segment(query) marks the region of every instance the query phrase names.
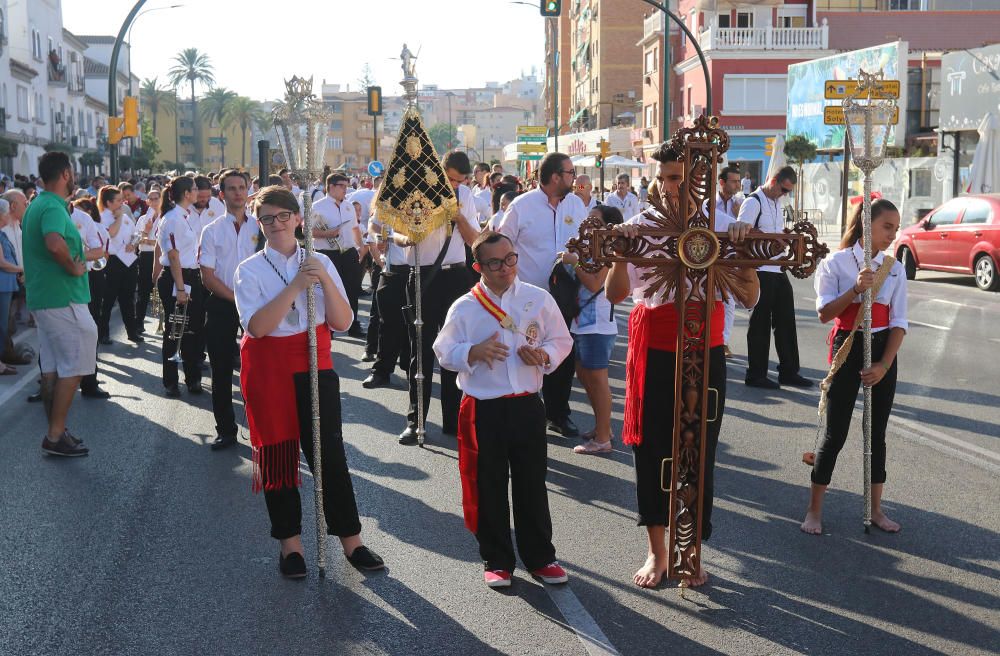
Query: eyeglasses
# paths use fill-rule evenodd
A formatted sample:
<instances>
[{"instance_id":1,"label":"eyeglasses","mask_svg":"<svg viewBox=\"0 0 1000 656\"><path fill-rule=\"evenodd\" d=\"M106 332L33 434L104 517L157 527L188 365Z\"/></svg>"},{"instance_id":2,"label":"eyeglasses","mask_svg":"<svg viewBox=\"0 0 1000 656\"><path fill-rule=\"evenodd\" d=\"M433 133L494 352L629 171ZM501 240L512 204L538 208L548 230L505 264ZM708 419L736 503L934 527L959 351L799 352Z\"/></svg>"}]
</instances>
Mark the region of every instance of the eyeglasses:
<instances>
[{"instance_id":1,"label":"eyeglasses","mask_svg":"<svg viewBox=\"0 0 1000 656\"><path fill-rule=\"evenodd\" d=\"M518 253L512 252L507 254L504 258L493 258L485 261L482 264L485 268L492 272L499 272L504 266L511 268L517 264L518 260Z\"/></svg>"},{"instance_id":2,"label":"eyeglasses","mask_svg":"<svg viewBox=\"0 0 1000 656\"><path fill-rule=\"evenodd\" d=\"M561 174L566 175L570 175L574 177L575 178L577 174L576 173L575 169L565 170L565 169L560 171Z\"/></svg>"},{"instance_id":3,"label":"eyeglasses","mask_svg":"<svg viewBox=\"0 0 1000 656\"><path fill-rule=\"evenodd\" d=\"M268 226L274 223L276 219L280 222L284 223L290 220L294 213L290 211L284 211L273 215L267 215L259 216L257 220L262 225Z\"/></svg>"}]
</instances>

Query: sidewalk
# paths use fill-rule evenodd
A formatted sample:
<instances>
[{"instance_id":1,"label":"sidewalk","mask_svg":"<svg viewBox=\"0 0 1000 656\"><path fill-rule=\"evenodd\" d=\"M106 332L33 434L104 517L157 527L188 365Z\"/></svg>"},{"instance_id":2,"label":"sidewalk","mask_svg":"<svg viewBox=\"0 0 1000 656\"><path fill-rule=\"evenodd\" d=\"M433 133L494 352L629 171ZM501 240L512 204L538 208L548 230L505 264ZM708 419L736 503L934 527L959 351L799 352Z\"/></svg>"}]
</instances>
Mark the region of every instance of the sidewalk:
<instances>
[{"instance_id":1,"label":"sidewalk","mask_svg":"<svg viewBox=\"0 0 1000 656\"><path fill-rule=\"evenodd\" d=\"M15 366L19 373L15 376L6 376L0 377L0 406L21 396L21 391L36 380L39 374L37 356L31 364ZM13 341L16 346L24 342L30 344L37 354L38 348L37 333L36 328L23 326L14 337Z\"/></svg>"}]
</instances>

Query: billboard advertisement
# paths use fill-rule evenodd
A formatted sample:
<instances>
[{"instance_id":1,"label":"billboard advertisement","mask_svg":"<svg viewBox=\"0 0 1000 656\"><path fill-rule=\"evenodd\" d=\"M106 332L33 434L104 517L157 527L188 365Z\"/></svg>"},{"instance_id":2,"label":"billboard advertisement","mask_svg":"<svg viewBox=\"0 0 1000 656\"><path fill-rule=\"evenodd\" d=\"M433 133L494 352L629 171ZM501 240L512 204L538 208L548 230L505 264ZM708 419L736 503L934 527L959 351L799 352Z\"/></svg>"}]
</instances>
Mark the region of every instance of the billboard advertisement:
<instances>
[{"instance_id":1,"label":"billboard advertisement","mask_svg":"<svg viewBox=\"0 0 1000 656\"><path fill-rule=\"evenodd\" d=\"M940 110L940 127L942 131L976 130L985 115L989 112L1000 113L1000 43L981 48L955 51L943 56L941 65L943 81L941 87Z\"/></svg>"},{"instance_id":2,"label":"billboard advertisement","mask_svg":"<svg viewBox=\"0 0 1000 656\"><path fill-rule=\"evenodd\" d=\"M824 108L828 105L842 105L842 100L825 100L824 95L824 82L828 80L845 80L857 77L859 68L871 72L881 69L885 72L885 78L899 80L901 88L897 104L900 114L900 122L890 132L889 145L904 146L907 87L908 42L900 41L791 65L788 69L786 136L803 135L821 150L843 149L845 125L824 125Z\"/></svg>"}]
</instances>

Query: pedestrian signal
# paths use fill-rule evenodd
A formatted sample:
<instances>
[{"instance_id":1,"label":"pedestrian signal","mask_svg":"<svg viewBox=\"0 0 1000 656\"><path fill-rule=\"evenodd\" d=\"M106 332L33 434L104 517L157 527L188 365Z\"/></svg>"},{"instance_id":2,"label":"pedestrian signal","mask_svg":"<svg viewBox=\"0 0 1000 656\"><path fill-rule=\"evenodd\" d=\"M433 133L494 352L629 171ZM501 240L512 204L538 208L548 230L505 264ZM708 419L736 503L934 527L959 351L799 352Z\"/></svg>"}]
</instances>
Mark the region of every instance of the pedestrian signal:
<instances>
[{"instance_id":1,"label":"pedestrian signal","mask_svg":"<svg viewBox=\"0 0 1000 656\"><path fill-rule=\"evenodd\" d=\"M130 96L124 97L123 108L123 114L124 126L123 137L139 137L138 107L138 98Z\"/></svg>"},{"instance_id":2,"label":"pedestrian signal","mask_svg":"<svg viewBox=\"0 0 1000 656\"><path fill-rule=\"evenodd\" d=\"M561 0L540 0L540 11L542 16L549 17L558 17L561 13Z\"/></svg>"},{"instance_id":3,"label":"pedestrian signal","mask_svg":"<svg viewBox=\"0 0 1000 656\"><path fill-rule=\"evenodd\" d=\"M372 86L367 88L367 100L368 104L367 113L371 116L378 116L382 115L382 92L380 86Z\"/></svg>"}]
</instances>

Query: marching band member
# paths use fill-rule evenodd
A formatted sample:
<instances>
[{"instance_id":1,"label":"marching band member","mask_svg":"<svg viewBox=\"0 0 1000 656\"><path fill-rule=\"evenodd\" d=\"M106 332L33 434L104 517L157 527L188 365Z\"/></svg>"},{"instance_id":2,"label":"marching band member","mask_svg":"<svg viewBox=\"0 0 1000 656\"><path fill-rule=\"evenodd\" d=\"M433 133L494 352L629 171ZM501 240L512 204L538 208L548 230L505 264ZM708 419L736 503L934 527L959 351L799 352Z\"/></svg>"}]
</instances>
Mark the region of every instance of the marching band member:
<instances>
[{"instance_id":1,"label":"marching band member","mask_svg":"<svg viewBox=\"0 0 1000 656\"><path fill-rule=\"evenodd\" d=\"M432 347L443 368L458 372L458 384L464 393L459 412L458 444L465 524L476 536L485 565L484 580L488 587L509 587L516 560L509 523L508 474L512 483L513 513L519 554L528 571L546 583L565 583L568 576L556 560L545 482L547 467L545 410L539 394L544 374L556 368L571 351L573 342L554 299L544 290L516 279L518 255L509 236L488 230L473 242L474 269L481 274L481 281L452 305Z\"/></svg>"},{"instance_id":2,"label":"marching band member","mask_svg":"<svg viewBox=\"0 0 1000 656\"><path fill-rule=\"evenodd\" d=\"M665 295L663 289L652 288L653 283L643 278L643 270L632 264L614 263L605 283L606 297L616 305L632 295L635 305L630 315L626 376L625 409L622 442L633 447L639 520L639 525L646 527L648 544L647 560L633 577L634 583L645 588L657 587L669 564L665 528L668 524L671 469L668 462L673 452L674 384L678 322L674 294ZM703 445L704 461L704 494L701 521L702 540L711 537L715 454L725 406L726 364L723 347L724 307L720 296L716 294L711 316L710 357L705 368L710 387L718 391L708 399L715 402L714 420L707 422L707 444ZM681 156L664 143L651 156L659 162L658 185L664 205L672 205L675 212L679 188L685 173ZM744 307L753 307L759 294L756 270L739 269L742 286L734 290ZM642 214L612 229L630 239L636 237L640 227L654 222ZM750 226L735 221L728 226L729 239L740 242L749 234ZM704 584L708 578L703 569L689 583L692 587Z\"/></svg>"},{"instance_id":3,"label":"marching band member","mask_svg":"<svg viewBox=\"0 0 1000 656\"><path fill-rule=\"evenodd\" d=\"M362 339L366 336L357 318L358 302L362 285L363 274L361 263L363 246L358 213L353 203L346 198L349 179L341 174L333 173L326 178L326 195L317 201L312 207L313 215L325 224L325 228L313 227L313 235L317 240L316 248L332 260L347 290L348 298L355 318L348 331L349 336Z\"/></svg>"},{"instance_id":4,"label":"marching band member","mask_svg":"<svg viewBox=\"0 0 1000 656\"><path fill-rule=\"evenodd\" d=\"M327 532L340 538L347 560L360 569L373 570L385 567L381 558L361 543L361 527L343 445L340 409L339 379L332 369L330 330L345 330L354 318L341 280L330 259L320 253L306 260L304 250L297 243L293 232L302 222L296 197L282 186L263 188L255 197L255 211L268 243L264 249L237 265L234 287L236 306L245 334L241 346L241 382L253 450L253 491L263 490L274 537L281 542L279 568L284 576L298 579L307 575L301 538L301 507L298 489L299 444L310 467L314 470L308 364L306 289L315 284L317 338L320 379L323 486Z\"/></svg>"},{"instance_id":5,"label":"marching band member","mask_svg":"<svg viewBox=\"0 0 1000 656\"><path fill-rule=\"evenodd\" d=\"M221 173L220 187L225 199L227 213L208 224L202 232L199 251L199 259L202 281L206 290L205 307L206 318L205 335L212 376L212 404L216 425L217 437L212 446L213 451L236 445L238 432L233 404L232 378L234 370L233 351L239 324L233 289L235 272L238 264L255 253L260 233L255 218L246 212L247 185L245 177L238 171L231 169Z\"/></svg>"},{"instance_id":6,"label":"marching band member","mask_svg":"<svg viewBox=\"0 0 1000 656\"><path fill-rule=\"evenodd\" d=\"M157 229L161 218L160 209L161 191L157 188L152 188L147 197L147 211L137 222L137 228L142 235L138 248L139 265L138 274L136 311L137 328L140 333L144 332L144 323L153 289L154 279L153 275Z\"/></svg>"},{"instance_id":7,"label":"marching band member","mask_svg":"<svg viewBox=\"0 0 1000 656\"><path fill-rule=\"evenodd\" d=\"M886 516L880 505L886 474L886 427L893 405L897 375L896 356L908 329L905 270L901 262L886 259L885 251L895 238L900 225L900 213L889 200L879 199L871 202L872 264L877 268L874 272L864 266L862 202L855 207L839 251L820 262L814 283L817 296L816 305L821 322L834 321L830 353L835 373L822 383L828 386L825 436L815 455L809 507L801 531L818 535L822 533L822 502L840 451L845 444L860 384L872 387L872 461L871 514L872 524L884 531L892 533L900 530L900 525ZM871 368L863 369L864 342L860 332L854 333L856 317L861 312L863 292L873 287L872 313ZM852 344L847 347L845 359L837 352L853 334Z\"/></svg>"},{"instance_id":8,"label":"marching band member","mask_svg":"<svg viewBox=\"0 0 1000 656\"><path fill-rule=\"evenodd\" d=\"M197 262L198 235L190 221L190 210L196 195L194 180L183 175L172 179L164 189L161 204L162 217L157 238L157 247L161 254L159 262L162 268L157 285L165 317L183 313L182 306L186 305L188 324L181 340L180 349L186 384L191 394L201 394L201 348L200 337L204 324L201 277ZM173 359L178 349L178 343L171 334L168 320L162 343L162 380L168 398L179 398L177 363Z\"/></svg>"},{"instance_id":9,"label":"marching band member","mask_svg":"<svg viewBox=\"0 0 1000 656\"><path fill-rule=\"evenodd\" d=\"M108 252L106 278L107 282L99 324L100 331L99 344L110 345L109 327L111 312L117 300L128 340L137 343L145 342L138 330L135 313L135 300L138 270L135 235L136 223L129 210L122 193L116 186L106 185L100 189L97 201L101 214L101 222L110 237L107 247Z\"/></svg>"},{"instance_id":10,"label":"marching band member","mask_svg":"<svg viewBox=\"0 0 1000 656\"><path fill-rule=\"evenodd\" d=\"M72 203L71 219L81 235L85 249L85 259L87 263L89 288L91 293L91 300L87 307L96 325L101 314L106 285L106 269L94 269L95 261L108 257L107 246L110 238L106 229L101 223L101 217L94 199L86 197ZM106 399L111 397L109 393L100 389L96 371L81 378L81 395L86 398Z\"/></svg>"}]
</instances>

